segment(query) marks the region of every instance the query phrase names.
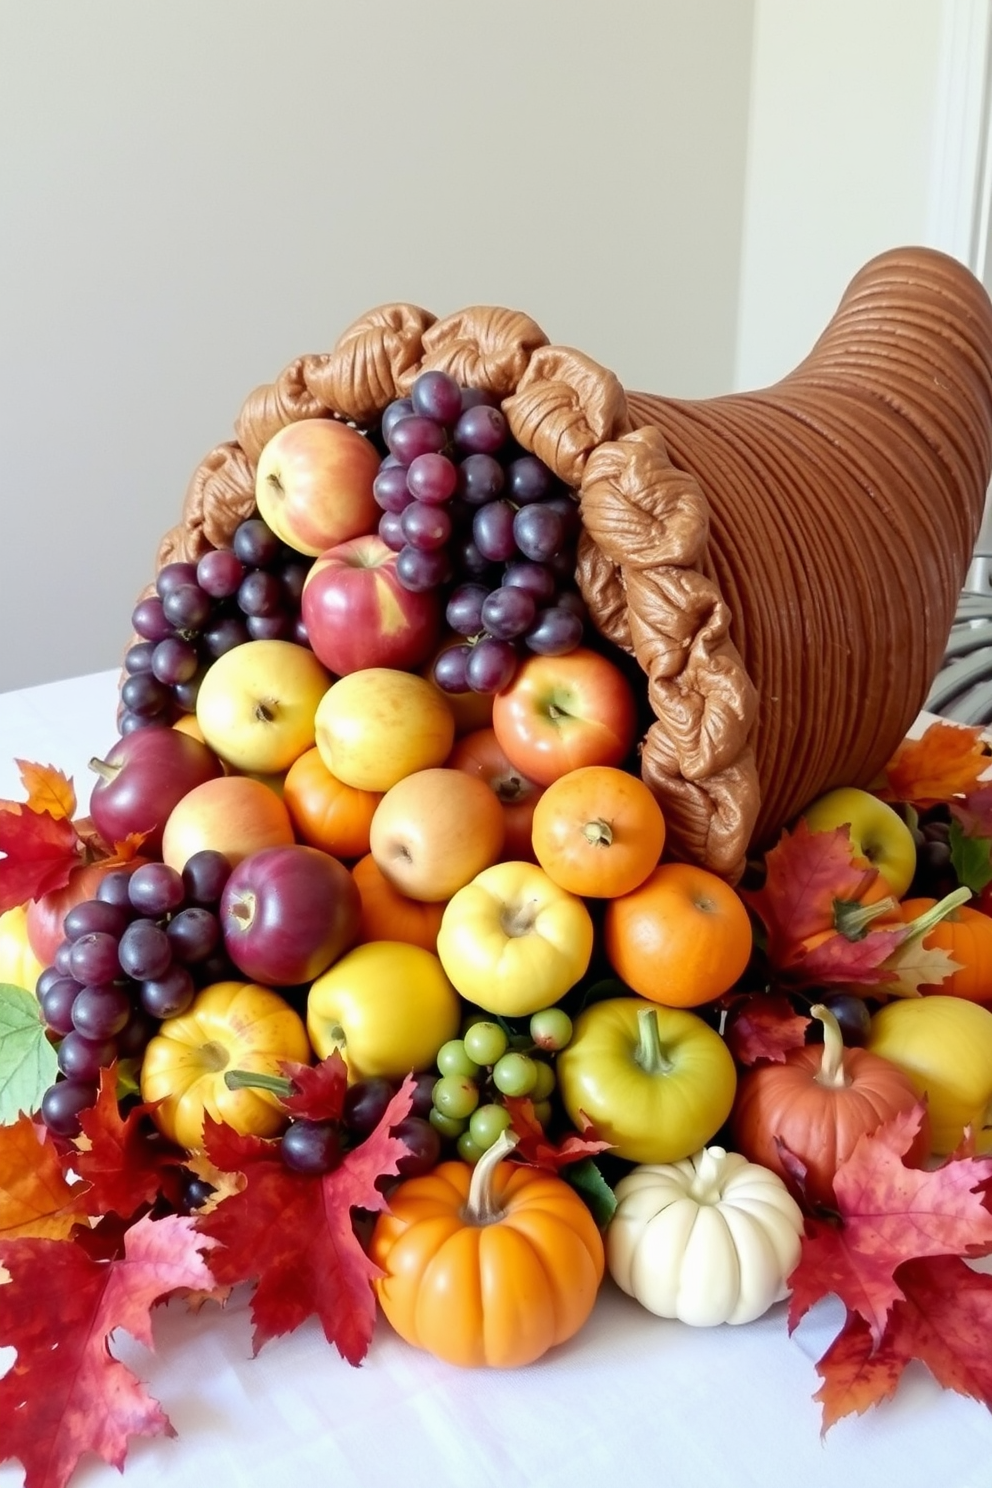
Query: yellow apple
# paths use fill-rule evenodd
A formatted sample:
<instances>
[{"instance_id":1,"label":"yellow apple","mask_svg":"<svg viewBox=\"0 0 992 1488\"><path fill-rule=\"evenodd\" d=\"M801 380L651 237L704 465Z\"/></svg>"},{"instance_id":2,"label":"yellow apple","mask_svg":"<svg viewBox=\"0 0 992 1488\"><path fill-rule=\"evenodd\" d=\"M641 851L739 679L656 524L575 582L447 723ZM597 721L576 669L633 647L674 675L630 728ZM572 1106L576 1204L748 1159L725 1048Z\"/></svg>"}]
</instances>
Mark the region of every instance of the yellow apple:
<instances>
[{"instance_id":1,"label":"yellow apple","mask_svg":"<svg viewBox=\"0 0 992 1488\"><path fill-rule=\"evenodd\" d=\"M315 722L316 747L327 769L342 782L357 789L384 792L411 773L442 765L450 752L454 737L454 719L442 693L423 677L391 668L368 668L351 673L332 684L318 705Z\"/></svg>"},{"instance_id":2,"label":"yellow apple","mask_svg":"<svg viewBox=\"0 0 992 1488\"><path fill-rule=\"evenodd\" d=\"M852 786L831 790L814 802L801 814L811 832L819 832L849 825L852 845L856 853L865 858L880 872L896 898L903 898L912 882L916 867L916 847L910 828L892 807L867 791Z\"/></svg>"},{"instance_id":3,"label":"yellow apple","mask_svg":"<svg viewBox=\"0 0 992 1488\"><path fill-rule=\"evenodd\" d=\"M381 514L372 493L381 458L373 445L355 429L331 418L311 418L290 423L275 434L262 449L257 466L255 496L260 515L281 540L300 553L315 556L347 540L373 533Z\"/></svg>"},{"instance_id":4,"label":"yellow apple","mask_svg":"<svg viewBox=\"0 0 992 1488\"><path fill-rule=\"evenodd\" d=\"M458 1034L462 1006L436 954L406 942L372 941L350 950L312 983L307 999L307 1030L314 1052L323 1060L336 1048L343 1054L352 1081L372 1076L401 1079L406 1073L431 1068L440 1046Z\"/></svg>"},{"instance_id":5,"label":"yellow apple","mask_svg":"<svg viewBox=\"0 0 992 1488\"><path fill-rule=\"evenodd\" d=\"M432 768L411 773L387 791L377 806L370 827L370 851L381 872L402 895L429 903L445 901L500 857L505 833L503 806L485 781L454 768Z\"/></svg>"},{"instance_id":6,"label":"yellow apple","mask_svg":"<svg viewBox=\"0 0 992 1488\"><path fill-rule=\"evenodd\" d=\"M527 1016L558 1001L585 974L591 957L594 933L592 919L583 900L556 885L540 866L525 862L505 862L492 865L452 896L443 913L436 949L447 975L465 999L490 1012L509 1018Z\"/></svg>"},{"instance_id":7,"label":"yellow apple","mask_svg":"<svg viewBox=\"0 0 992 1488\"><path fill-rule=\"evenodd\" d=\"M283 640L253 640L231 649L212 663L203 677L197 699L196 718L205 741L225 763L244 773L271 775L286 771L297 758L314 744L316 708L331 684L331 676L308 648Z\"/></svg>"},{"instance_id":8,"label":"yellow apple","mask_svg":"<svg viewBox=\"0 0 992 1488\"><path fill-rule=\"evenodd\" d=\"M33 991L44 967L33 952L28 938L27 917L27 904L16 906L0 915L0 984L8 984Z\"/></svg>"},{"instance_id":9,"label":"yellow apple","mask_svg":"<svg viewBox=\"0 0 992 1488\"><path fill-rule=\"evenodd\" d=\"M951 1153L961 1140L966 1127L971 1127L979 1153L992 1150L992 1010L959 997L934 995L917 998L896 998L874 1013L866 1046L872 1053L889 1060L908 1076L921 1098L926 1099L934 1154L941 1156Z\"/></svg>"}]
</instances>

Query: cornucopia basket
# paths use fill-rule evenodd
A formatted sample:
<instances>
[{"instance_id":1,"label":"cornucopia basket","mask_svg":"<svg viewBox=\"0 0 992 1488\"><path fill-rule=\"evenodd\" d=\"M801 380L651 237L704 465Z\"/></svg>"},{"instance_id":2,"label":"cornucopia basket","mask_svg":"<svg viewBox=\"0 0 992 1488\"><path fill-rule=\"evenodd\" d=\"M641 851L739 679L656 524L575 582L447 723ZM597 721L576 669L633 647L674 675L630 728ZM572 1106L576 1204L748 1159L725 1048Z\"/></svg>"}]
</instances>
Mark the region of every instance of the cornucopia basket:
<instances>
[{"instance_id":1,"label":"cornucopia basket","mask_svg":"<svg viewBox=\"0 0 992 1488\"><path fill-rule=\"evenodd\" d=\"M810 355L783 380L764 390L693 402L625 391L614 375L577 350L553 345L525 313L475 306L440 319L409 304L382 305L355 322L328 353L302 356L244 401L234 439L211 450L192 476L179 521L160 543L158 566L228 544L237 523L252 513L257 456L277 429L295 420L325 415L372 427L390 400L406 395L418 373L433 367L498 396L515 440L542 459L578 495L583 523L577 579L598 631L641 664L654 719L642 743L641 772L665 808L669 851L735 880L750 846L762 847L811 799L835 785L868 785L888 760L923 704L942 655L975 543L992 468L992 304L978 280L957 261L931 250L905 247L872 259L856 276Z\"/></svg>"}]
</instances>

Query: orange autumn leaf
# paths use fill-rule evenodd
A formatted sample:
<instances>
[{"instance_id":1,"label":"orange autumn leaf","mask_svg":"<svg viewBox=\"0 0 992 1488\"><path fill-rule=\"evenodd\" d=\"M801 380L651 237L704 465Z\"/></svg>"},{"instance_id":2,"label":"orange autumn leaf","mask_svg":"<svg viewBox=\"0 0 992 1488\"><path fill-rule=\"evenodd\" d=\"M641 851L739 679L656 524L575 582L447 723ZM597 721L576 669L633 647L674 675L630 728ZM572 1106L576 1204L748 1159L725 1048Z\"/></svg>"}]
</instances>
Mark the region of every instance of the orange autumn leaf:
<instances>
[{"instance_id":1,"label":"orange autumn leaf","mask_svg":"<svg viewBox=\"0 0 992 1488\"><path fill-rule=\"evenodd\" d=\"M71 819L76 809L77 802L73 782L61 771L51 765L46 766L17 759L15 763L18 767L21 780L28 795L26 806L32 811L47 812L56 819Z\"/></svg>"},{"instance_id":2,"label":"orange autumn leaf","mask_svg":"<svg viewBox=\"0 0 992 1488\"><path fill-rule=\"evenodd\" d=\"M88 1214L84 1196L89 1184L68 1182L54 1143L45 1128L35 1124L28 1115L22 1114L16 1122L0 1127L0 1240L28 1237L62 1239Z\"/></svg>"},{"instance_id":3,"label":"orange autumn leaf","mask_svg":"<svg viewBox=\"0 0 992 1488\"><path fill-rule=\"evenodd\" d=\"M975 790L980 777L992 762L980 727L963 727L938 719L929 726L920 739L904 741L886 767L884 773L884 783L877 793L885 801L906 802L925 808Z\"/></svg>"}]
</instances>

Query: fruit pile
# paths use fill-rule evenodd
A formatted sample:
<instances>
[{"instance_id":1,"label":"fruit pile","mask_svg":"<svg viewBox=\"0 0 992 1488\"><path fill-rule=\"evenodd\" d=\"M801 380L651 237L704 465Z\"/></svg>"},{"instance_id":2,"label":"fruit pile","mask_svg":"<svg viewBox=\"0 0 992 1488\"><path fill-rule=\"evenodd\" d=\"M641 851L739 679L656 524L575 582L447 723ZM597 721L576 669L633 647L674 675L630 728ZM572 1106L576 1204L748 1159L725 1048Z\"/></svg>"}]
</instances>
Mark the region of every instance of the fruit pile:
<instances>
[{"instance_id":1,"label":"fruit pile","mask_svg":"<svg viewBox=\"0 0 992 1488\"><path fill-rule=\"evenodd\" d=\"M982 892L992 880L992 808L978 732L938 726L898 755L875 791L837 790L813 803L737 886L667 855L665 814L636 771L645 690L621 656L587 626L573 580L579 509L535 456L515 445L493 400L429 371L370 428L306 418L275 435L257 461L257 511L196 563L170 562L137 608L121 688L120 737L97 759L88 817L77 816L74 787L52 767L24 767L28 800L0 811L0 960L0 1159L30 1138L62 1228L25 1228L1 1246L20 1370L0 1381L0 1413L50 1387L54 1321L27 1314L36 1234L59 1234L49 1267L85 1242L106 1266L170 1236L179 1289L254 1283L257 1343L317 1313L328 1339L354 1364L368 1349L377 1305L402 1337L456 1365L520 1366L568 1339L588 1318L605 1270L652 1312L696 1325L748 1322L791 1294L793 1321L830 1287L849 1303L848 1346L868 1321L888 1346L940 1369L877 1276L934 1289L934 1261L992 1252L988 1107L992 1101L992 924ZM865 1193L874 1217L891 1205L891 1255L873 1255L873 1280L821 1265L833 1244L849 1271ZM898 1216L908 1182L940 1238L927 1250ZM954 1321L931 1306L932 1330L961 1352ZM450 1308L460 1289L478 1294L482 1266L490 1280L476 1308ZM865 1369L864 1404L892 1385ZM47 1481L65 1483L76 1462L66 1458ZM89 1341L58 1336L67 1358Z\"/></svg>"}]
</instances>

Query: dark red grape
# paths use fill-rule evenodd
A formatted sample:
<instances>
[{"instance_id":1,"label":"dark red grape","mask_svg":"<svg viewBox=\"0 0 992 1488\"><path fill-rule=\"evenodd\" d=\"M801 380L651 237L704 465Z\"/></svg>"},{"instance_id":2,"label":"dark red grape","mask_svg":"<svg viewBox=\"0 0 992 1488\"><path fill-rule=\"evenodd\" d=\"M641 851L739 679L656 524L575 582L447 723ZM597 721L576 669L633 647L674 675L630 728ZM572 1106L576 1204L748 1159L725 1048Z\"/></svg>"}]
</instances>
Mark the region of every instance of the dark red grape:
<instances>
[{"instance_id":1,"label":"dark red grape","mask_svg":"<svg viewBox=\"0 0 992 1488\"><path fill-rule=\"evenodd\" d=\"M433 1105L433 1089L437 1079L437 1071L433 1068L429 1070L420 1072L414 1076L414 1089L411 1104L410 1115L428 1118Z\"/></svg>"},{"instance_id":2,"label":"dark red grape","mask_svg":"<svg viewBox=\"0 0 992 1488\"><path fill-rule=\"evenodd\" d=\"M486 637L473 646L466 663L466 679L471 690L480 693L495 693L506 687L513 678L518 664L518 657L515 649L509 641Z\"/></svg>"},{"instance_id":3,"label":"dark red grape","mask_svg":"<svg viewBox=\"0 0 992 1488\"><path fill-rule=\"evenodd\" d=\"M101 1069L108 1067L117 1057L117 1046L114 1039L90 1040L74 1030L65 1035L60 1044L57 1057L59 1069L69 1078L86 1082L98 1080Z\"/></svg>"},{"instance_id":4,"label":"dark red grape","mask_svg":"<svg viewBox=\"0 0 992 1488\"><path fill-rule=\"evenodd\" d=\"M526 454L508 463L506 470L506 478L508 485L508 493L513 501L519 505L545 500L551 494L553 487L553 477L547 466L537 457L532 454Z\"/></svg>"},{"instance_id":5,"label":"dark red grape","mask_svg":"<svg viewBox=\"0 0 992 1488\"><path fill-rule=\"evenodd\" d=\"M189 904L211 908L218 904L232 869L229 860L219 851L212 849L202 849L187 860L181 874L185 896Z\"/></svg>"},{"instance_id":6,"label":"dark red grape","mask_svg":"<svg viewBox=\"0 0 992 1488\"><path fill-rule=\"evenodd\" d=\"M46 1025L57 1035L66 1035L74 1029L72 1011L75 999L83 989L80 984L70 977L59 977L56 981L48 986L45 991L39 994L39 1004Z\"/></svg>"},{"instance_id":7,"label":"dark red grape","mask_svg":"<svg viewBox=\"0 0 992 1488\"><path fill-rule=\"evenodd\" d=\"M406 474L406 482L410 493L419 501L433 505L444 503L454 495L458 482L457 467L445 456L436 452L429 452L418 456L411 462Z\"/></svg>"},{"instance_id":8,"label":"dark red grape","mask_svg":"<svg viewBox=\"0 0 992 1488\"><path fill-rule=\"evenodd\" d=\"M126 1026L132 1014L132 1003L127 993L120 985L84 986L75 998L72 1009L72 1022L74 1030L90 1040L96 1042L115 1038Z\"/></svg>"},{"instance_id":9,"label":"dark red grape","mask_svg":"<svg viewBox=\"0 0 992 1488\"><path fill-rule=\"evenodd\" d=\"M42 970L35 983L35 992L39 1002L49 988L62 978L62 974L53 966L49 966Z\"/></svg>"},{"instance_id":10,"label":"dark red grape","mask_svg":"<svg viewBox=\"0 0 992 1488\"><path fill-rule=\"evenodd\" d=\"M432 551L424 551L407 544L397 555L395 573L404 587L414 592L424 592L437 588L450 577L451 565L447 551L443 548Z\"/></svg>"},{"instance_id":11,"label":"dark red grape","mask_svg":"<svg viewBox=\"0 0 992 1488\"><path fill-rule=\"evenodd\" d=\"M451 537L453 522L444 506L432 505L415 499L404 510L400 516L400 526L407 543L419 551L431 553L443 547Z\"/></svg>"},{"instance_id":12,"label":"dark red grape","mask_svg":"<svg viewBox=\"0 0 992 1488\"><path fill-rule=\"evenodd\" d=\"M130 878L128 889L130 904L135 911L146 916L157 917L178 909L183 903L185 896L185 888L182 875L175 869L165 863L149 862L136 868Z\"/></svg>"},{"instance_id":13,"label":"dark red grape","mask_svg":"<svg viewBox=\"0 0 992 1488\"><path fill-rule=\"evenodd\" d=\"M556 586L555 574L546 565L527 560L512 560L507 563L501 582L503 586L525 589L538 602L550 600L554 594Z\"/></svg>"},{"instance_id":14,"label":"dark red grape","mask_svg":"<svg viewBox=\"0 0 992 1488\"><path fill-rule=\"evenodd\" d=\"M311 562L297 556L280 564L277 572L282 591L284 606L290 610L298 609L304 585L312 567Z\"/></svg>"},{"instance_id":15,"label":"dark red grape","mask_svg":"<svg viewBox=\"0 0 992 1488\"><path fill-rule=\"evenodd\" d=\"M475 387L463 387L461 393L462 412L481 405L493 407L499 407L499 400L496 395L484 389Z\"/></svg>"},{"instance_id":16,"label":"dark red grape","mask_svg":"<svg viewBox=\"0 0 992 1488\"><path fill-rule=\"evenodd\" d=\"M156 642L145 640L133 644L124 655L124 670L129 674L147 672L151 670L153 654L156 646Z\"/></svg>"},{"instance_id":17,"label":"dark red grape","mask_svg":"<svg viewBox=\"0 0 992 1488\"><path fill-rule=\"evenodd\" d=\"M132 713L143 718L150 718L159 716L171 701L171 694L168 687L157 680L151 672L141 672L127 677L121 686L120 695L124 707Z\"/></svg>"},{"instance_id":18,"label":"dark red grape","mask_svg":"<svg viewBox=\"0 0 992 1488\"><path fill-rule=\"evenodd\" d=\"M474 636L483 630L482 607L490 592L486 586L476 583L464 583L457 586L450 594L445 611L445 620L450 629L462 636Z\"/></svg>"},{"instance_id":19,"label":"dark red grape","mask_svg":"<svg viewBox=\"0 0 992 1488\"><path fill-rule=\"evenodd\" d=\"M74 941L85 935L96 932L104 932L118 940L133 916L126 906L112 904L98 899L92 899L79 902L68 910L63 921L63 932L68 940Z\"/></svg>"},{"instance_id":20,"label":"dark red grape","mask_svg":"<svg viewBox=\"0 0 992 1488\"><path fill-rule=\"evenodd\" d=\"M275 562L282 552L282 542L262 519L257 517L243 520L235 530L232 539L232 548L235 555L246 567L255 567L264 568Z\"/></svg>"},{"instance_id":21,"label":"dark red grape","mask_svg":"<svg viewBox=\"0 0 992 1488\"><path fill-rule=\"evenodd\" d=\"M547 508L557 513L563 520L563 545L574 545L581 528L581 517L578 503L573 496L562 493L549 495L544 504Z\"/></svg>"},{"instance_id":22,"label":"dark red grape","mask_svg":"<svg viewBox=\"0 0 992 1488\"><path fill-rule=\"evenodd\" d=\"M420 374L411 387L410 401L414 412L445 425L454 425L462 411L462 391L455 379L443 371L431 369Z\"/></svg>"},{"instance_id":23,"label":"dark red grape","mask_svg":"<svg viewBox=\"0 0 992 1488\"><path fill-rule=\"evenodd\" d=\"M201 644L208 657L215 659L232 649L248 641L250 637L244 616L239 615L222 616L212 621L204 630L201 637Z\"/></svg>"},{"instance_id":24,"label":"dark red grape","mask_svg":"<svg viewBox=\"0 0 992 1488\"><path fill-rule=\"evenodd\" d=\"M381 417L380 428L383 441L389 446L389 436L393 427L399 420L410 417L414 412L413 403L410 397L393 400L385 409Z\"/></svg>"},{"instance_id":25,"label":"dark red grape","mask_svg":"<svg viewBox=\"0 0 992 1488\"><path fill-rule=\"evenodd\" d=\"M406 1154L397 1160L397 1170L400 1176L406 1178L421 1176L431 1171L438 1164L441 1154L441 1136L432 1124L424 1117L411 1114L391 1129L391 1135L400 1139L406 1143L408 1150Z\"/></svg>"},{"instance_id":26,"label":"dark red grape","mask_svg":"<svg viewBox=\"0 0 992 1488\"><path fill-rule=\"evenodd\" d=\"M124 708L119 715L118 726L118 732L123 737L137 730L157 725L161 720L154 715L144 717Z\"/></svg>"},{"instance_id":27,"label":"dark red grape","mask_svg":"<svg viewBox=\"0 0 992 1488\"><path fill-rule=\"evenodd\" d=\"M263 569L255 569L246 574L238 590L236 598L238 606L246 616L272 616L280 613L283 601L282 587L276 574Z\"/></svg>"},{"instance_id":28,"label":"dark red grape","mask_svg":"<svg viewBox=\"0 0 992 1488\"><path fill-rule=\"evenodd\" d=\"M182 561L175 561L166 564L160 569L156 577L155 586L159 597L164 599L168 594L185 585L197 583L196 565L190 562Z\"/></svg>"},{"instance_id":29,"label":"dark red grape","mask_svg":"<svg viewBox=\"0 0 992 1488\"><path fill-rule=\"evenodd\" d=\"M130 1018L124 1028L117 1036L118 1056L122 1058L134 1058L141 1055L158 1028L158 1020L151 1018L141 1007L132 1007Z\"/></svg>"},{"instance_id":30,"label":"dark red grape","mask_svg":"<svg viewBox=\"0 0 992 1488\"><path fill-rule=\"evenodd\" d=\"M855 994L843 993L825 993L819 1000L828 1008L839 1024L844 1045L858 1047L865 1045L870 1033L871 1015L866 1002ZM807 1029L807 1042L822 1042L823 1027L819 1020L812 1019Z\"/></svg>"},{"instance_id":31,"label":"dark red grape","mask_svg":"<svg viewBox=\"0 0 992 1488\"><path fill-rule=\"evenodd\" d=\"M70 976L70 959L72 943L64 939L57 947L53 957L53 966L63 976Z\"/></svg>"},{"instance_id":32,"label":"dark red grape","mask_svg":"<svg viewBox=\"0 0 992 1488\"><path fill-rule=\"evenodd\" d=\"M96 1080L67 1079L59 1081L47 1089L42 1097L40 1109L42 1120L50 1130L61 1136L72 1137L80 1135L80 1114L94 1105L97 1098L98 1088Z\"/></svg>"},{"instance_id":33,"label":"dark red grape","mask_svg":"<svg viewBox=\"0 0 992 1488\"><path fill-rule=\"evenodd\" d=\"M399 464L380 469L373 483L373 495L378 505L386 512L401 513L413 498L407 484L407 469Z\"/></svg>"},{"instance_id":34,"label":"dark red grape","mask_svg":"<svg viewBox=\"0 0 992 1488\"><path fill-rule=\"evenodd\" d=\"M578 616L584 622L588 616L588 608L580 593L573 589L563 589L555 600L555 607L569 612Z\"/></svg>"},{"instance_id":35,"label":"dark red grape","mask_svg":"<svg viewBox=\"0 0 992 1488\"><path fill-rule=\"evenodd\" d=\"M535 654L556 656L570 653L580 644L584 627L581 618L573 612L557 607L551 607L538 612L534 624L524 637L524 645Z\"/></svg>"},{"instance_id":36,"label":"dark red grape","mask_svg":"<svg viewBox=\"0 0 992 1488\"><path fill-rule=\"evenodd\" d=\"M120 975L121 969L118 957L118 937L104 932L90 932L74 941L69 956L69 974L82 985L99 985L111 982Z\"/></svg>"},{"instance_id":37,"label":"dark red grape","mask_svg":"<svg viewBox=\"0 0 992 1488\"><path fill-rule=\"evenodd\" d=\"M172 963L172 951L166 932L151 920L138 918L128 926L118 945L118 955L121 967L125 974L137 981L156 980L164 976Z\"/></svg>"},{"instance_id":38,"label":"dark red grape","mask_svg":"<svg viewBox=\"0 0 992 1488\"><path fill-rule=\"evenodd\" d=\"M156 643L173 633L173 625L165 616L161 598L155 595L141 600L132 612L131 621L133 629L143 638Z\"/></svg>"},{"instance_id":39,"label":"dark red grape","mask_svg":"<svg viewBox=\"0 0 992 1488\"><path fill-rule=\"evenodd\" d=\"M132 912L129 893L130 876L135 869L125 867L107 872L101 879L96 888L95 897L99 901L111 904Z\"/></svg>"},{"instance_id":40,"label":"dark red grape","mask_svg":"<svg viewBox=\"0 0 992 1488\"><path fill-rule=\"evenodd\" d=\"M188 906L174 915L166 927L166 931L175 959L185 964L198 963L212 955L219 945L221 937L220 925L217 917L211 910L200 906Z\"/></svg>"},{"instance_id":41,"label":"dark red grape","mask_svg":"<svg viewBox=\"0 0 992 1488\"><path fill-rule=\"evenodd\" d=\"M414 414L398 420L391 425L386 441L389 451L408 466L421 454L442 452L447 442L447 434L443 427L434 420Z\"/></svg>"},{"instance_id":42,"label":"dark red grape","mask_svg":"<svg viewBox=\"0 0 992 1488\"><path fill-rule=\"evenodd\" d=\"M467 664L472 648L467 645L456 645L445 648L437 657L434 662L431 675L435 683L442 691L454 694L470 691L467 679Z\"/></svg>"},{"instance_id":43,"label":"dark red grape","mask_svg":"<svg viewBox=\"0 0 992 1488\"><path fill-rule=\"evenodd\" d=\"M508 427L501 409L484 404L479 404L464 411L459 418L454 431L455 446L467 453L482 453L493 454L503 446L508 436Z\"/></svg>"},{"instance_id":44,"label":"dark red grape","mask_svg":"<svg viewBox=\"0 0 992 1488\"><path fill-rule=\"evenodd\" d=\"M349 1131L359 1138L363 1138L371 1133L378 1124L385 1112L394 1093L392 1084L384 1077L369 1077L349 1085L346 1091L342 1118Z\"/></svg>"},{"instance_id":45,"label":"dark red grape","mask_svg":"<svg viewBox=\"0 0 992 1488\"><path fill-rule=\"evenodd\" d=\"M186 634L198 633L207 623L211 614L211 598L197 584L187 584L169 592L162 601L164 614L176 631Z\"/></svg>"},{"instance_id":46,"label":"dark red grape","mask_svg":"<svg viewBox=\"0 0 992 1488\"><path fill-rule=\"evenodd\" d=\"M564 519L546 502L518 508L513 521L513 535L517 548L525 557L541 563L549 561L561 548L565 534Z\"/></svg>"},{"instance_id":47,"label":"dark red grape","mask_svg":"<svg viewBox=\"0 0 992 1488\"><path fill-rule=\"evenodd\" d=\"M471 535L455 538L450 548L455 572L467 578L477 580L486 584L487 589L494 587L499 581L499 569L495 563L482 554Z\"/></svg>"},{"instance_id":48,"label":"dark red grape","mask_svg":"<svg viewBox=\"0 0 992 1488\"><path fill-rule=\"evenodd\" d=\"M231 549L218 549L206 553L200 559L196 568L196 581L207 594L216 599L228 598L236 594L246 572L246 566Z\"/></svg>"},{"instance_id":49,"label":"dark red grape","mask_svg":"<svg viewBox=\"0 0 992 1488\"><path fill-rule=\"evenodd\" d=\"M308 1175L320 1175L337 1167L342 1158L342 1145L340 1128L337 1123L329 1120L316 1121L298 1120L292 1122L282 1135L279 1146L282 1163L293 1172Z\"/></svg>"},{"instance_id":50,"label":"dark red grape","mask_svg":"<svg viewBox=\"0 0 992 1488\"><path fill-rule=\"evenodd\" d=\"M481 608L481 615L486 632L499 639L512 639L522 634L532 626L536 616L536 603L532 595L522 588L509 586L495 590L488 595Z\"/></svg>"},{"instance_id":51,"label":"dark red grape","mask_svg":"<svg viewBox=\"0 0 992 1488\"><path fill-rule=\"evenodd\" d=\"M257 615L249 615L246 619L246 627L250 638L256 640L289 639L293 628L293 619L283 611L279 613L265 616Z\"/></svg>"},{"instance_id":52,"label":"dark red grape","mask_svg":"<svg viewBox=\"0 0 992 1488\"><path fill-rule=\"evenodd\" d=\"M468 455L457 468L457 493L472 506L478 506L499 496L504 487L505 477L503 466L492 455L480 453Z\"/></svg>"},{"instance_id":53,"label":"dark red grape","mask_svg":"<svg viewBox=\"0 0 992 1488\"><path fill-rule=\"evenodd\" d=\"M167 1019L185 1012L194 999L196 990L192 975L186 966L174 962L158 977L146 979L141 982L139 994L141 1008L155 1019Z\"/></svg>"},{"instance_id":54,"label":"dark red grape","mask_svg":"<svg viewBox=\"0 0 992 1488\"><path fill-rule=\"evenodd\" d=\"M200 1209L210 1198L216 1192L215 1187L203 1178L190 1174L184 1181L181 1201L180 1212L184 1214L190 1214Z\"/></svg>"},{"instance_id":55,"label":"dark red grape","mask_svg":"<svg viewBox=\"0 0 992 1488\"><path fill-rule=\"evenodd\" d=\"M479 508L473 521L472 538L481 555L489 561L502 562L518 556L518 548L514 535L514 520L516 509L506 498L499 498Z\"/></svg>"},{"instance_id":56,"label":"dark red grape","mask_svg":"<svg viewBox=\"0 0 992 1488\"><path fill-rule=\"evenodd\" d=\"M189 642L177 636L167 638L156 644L153 653L151 671L157 680L169 687L191 680L197 672L199 660L195 647Z\"/></svg>"}]
</instances>

